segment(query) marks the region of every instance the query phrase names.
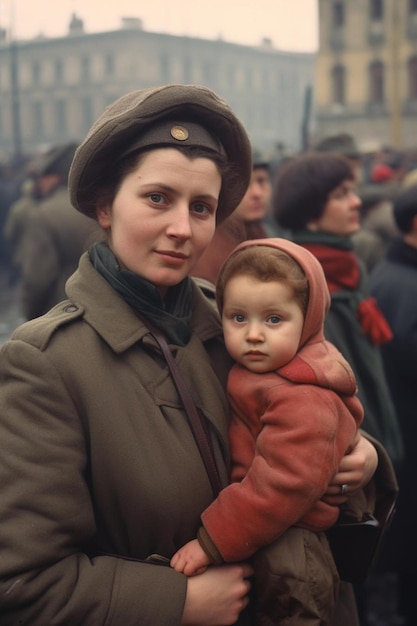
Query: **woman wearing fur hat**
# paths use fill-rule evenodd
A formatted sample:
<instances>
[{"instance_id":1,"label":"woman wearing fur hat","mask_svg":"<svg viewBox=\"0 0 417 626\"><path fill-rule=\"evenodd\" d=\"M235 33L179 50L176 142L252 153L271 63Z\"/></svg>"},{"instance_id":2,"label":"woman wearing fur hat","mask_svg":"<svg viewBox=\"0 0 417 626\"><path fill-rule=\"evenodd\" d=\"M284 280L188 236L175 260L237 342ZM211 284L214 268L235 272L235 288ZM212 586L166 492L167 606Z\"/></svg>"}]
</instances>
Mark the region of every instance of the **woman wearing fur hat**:
<instances>
[{"instance_id":1,"label":"woman wearing fur hat","mask_svg":"<svg viewBox=\"0 0 417 626\"><path fill-rule=\"evenodd\" d=\"M2 348L0 359L0 435L3 445L0 466L3 512L0 522L0 609L2 625L111 626L214 626L244 622L252 569L247 563L216 566L191 579L160 563L167 563L177 549L195 535L201 512L212 502L215 490L228 482L229 456L227 442L228 406L224 387L230 365L224 348L218 315L188 275L212 238L216 224L231 213L244 195L251 173L251 148L244 128L226 103L205 87L173 85L132 92L109 107L94 125L75 155L68 182L73 206L84 214L95 217L107 234L107 242L94 245L83 257L66 287L67 299L44 316L22 326ZM341 463L343 483L354 485L368 481L376 468L376 450L362 439L353 453ZM206 453L215 466L208 471L188 420L192 407L186 410L166 363L180 374L202 419ZM340 500L339 473L328 488L328 498Z\"/></svg>"}]
</instances>

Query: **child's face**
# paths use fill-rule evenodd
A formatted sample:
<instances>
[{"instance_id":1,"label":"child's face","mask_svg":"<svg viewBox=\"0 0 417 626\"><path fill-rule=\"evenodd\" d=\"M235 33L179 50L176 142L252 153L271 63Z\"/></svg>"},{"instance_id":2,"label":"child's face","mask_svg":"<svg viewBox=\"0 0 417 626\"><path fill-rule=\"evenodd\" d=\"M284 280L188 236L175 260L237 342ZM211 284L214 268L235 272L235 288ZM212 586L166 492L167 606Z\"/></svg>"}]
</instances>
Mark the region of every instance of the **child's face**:
<instances>
[{"instance_id":1,"label":"child's face","mask_svg":"<svg viewBox=\"0 0 417 626\"><path fill-rule=\"evenodd\" d=\"M241 274L230 279L224 291L224 302L222 319L225 342L229 353L234 360L249 370L258 373L273 371L287 364L297 353L303 328L304 316L300 307L294 298L292 290L288 284L277 281L265 282Z\"/></svg>"}]
</instances>

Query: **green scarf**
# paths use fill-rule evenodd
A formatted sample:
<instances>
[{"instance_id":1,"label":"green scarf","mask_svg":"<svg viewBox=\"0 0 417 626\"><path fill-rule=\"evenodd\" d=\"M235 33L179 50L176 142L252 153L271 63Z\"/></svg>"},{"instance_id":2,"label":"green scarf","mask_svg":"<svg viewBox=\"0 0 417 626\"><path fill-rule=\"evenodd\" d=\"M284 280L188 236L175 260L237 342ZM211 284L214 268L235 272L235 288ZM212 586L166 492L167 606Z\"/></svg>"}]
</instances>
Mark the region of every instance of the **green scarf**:
<instances>
[{"instance_id":1,"label":"green scarf","mask_svg":"<svg viewBox=\"0 0 417 626\"><path fill-rule=\"evenodd\" d=\"M292 241L301 245L305 243L312 244L318 244L340 249L345 250L353 250L353 243L351 237L347 236L341 236L328 233L305 230L291 232L291 238Z\"/></svg>"},{"instance_id":2,"label":"green scarf","mask_svg":"<svg viewBox=\"0 0 417 626\"><path fill-rule=\"evenodd\" d=\"M120 269L116 258L106 243L96 243L90 250L89 255L93 266L124 299L128 303L154 325L162 331L171 343L182 346L187 344L191 335L191 330L190 326L192 298L191 281L188 277L175 286L168 289L166 297L162 299L156 287L151 283L133 272Z\"/></svg>"}]
</instances>

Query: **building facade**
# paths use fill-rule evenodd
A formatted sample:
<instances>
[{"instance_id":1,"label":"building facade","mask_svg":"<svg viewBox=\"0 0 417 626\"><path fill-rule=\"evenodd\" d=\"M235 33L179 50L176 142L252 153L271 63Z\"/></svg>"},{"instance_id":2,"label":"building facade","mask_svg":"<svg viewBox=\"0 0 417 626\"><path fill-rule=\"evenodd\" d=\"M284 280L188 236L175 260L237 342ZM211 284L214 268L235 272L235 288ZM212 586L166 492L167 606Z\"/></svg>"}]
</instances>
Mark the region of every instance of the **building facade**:
<instances>
[{"instance_id":1,"label":"building facade","mask_svg":"<svg viewBox=\"0 0 417 626\"><path fill-rule=\"evenodd\" d=\"M341 132L351 133L361 145L376 141L383 145L404 149L417 147L417 0L319 0L320 41L317 59L315 84L316 92L317 132L319 138Z\"/></svg>"},{"instance_id":2,"label":"building facade","mask_svg":"<svg viewBox=\"0 0 417 626\"><path fill-rule=\"evenodd\" d=\"M215 41L147 32L138 19L123 19L121 28L115 31L89 34L84 32L82 21L73 15L67 37L50 39L42 38L28 41L8 42L4 33L0 49L0 156L33 152L53 144L82 139L93 122L108 104L124 93L137 89L166 83L205 84L227 100L246 126L254 146L261 151L272 151L278 141L294 150L299 150L305 107L306 94L314 80L315 54L277 51L267 39L258 47L243 46L219 40Z\"/></svg>"}]
</instances>

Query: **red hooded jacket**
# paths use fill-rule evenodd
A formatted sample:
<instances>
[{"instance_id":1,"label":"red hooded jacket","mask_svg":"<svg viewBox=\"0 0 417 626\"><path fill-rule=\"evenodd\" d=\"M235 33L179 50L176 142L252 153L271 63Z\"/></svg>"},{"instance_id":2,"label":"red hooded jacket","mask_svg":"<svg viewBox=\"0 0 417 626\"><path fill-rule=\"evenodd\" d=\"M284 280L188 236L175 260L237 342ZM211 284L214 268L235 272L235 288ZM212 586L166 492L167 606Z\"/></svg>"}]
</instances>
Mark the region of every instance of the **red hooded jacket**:
<instances>
[{"instance_id":1,"label":"red hooded jacket","mask_svg":"<svg viewBox=\"0 0 417 626\"><path fill-rule=\"evenodd\" d=\"M350 366L338 350L323 337L323 322L331 301L322 268L316 258L304 248L287 240L270 238L250 241L239 245L236 250L249 246L264 245L278 248L289 254L303 267L309 281L309 302L298 352L294 359L276 371L263 374L252 373L238 364L233 367L229 376L228 390L232 411L230 438L233 465L232 482L202 514L203 536L214 544L224 561L230 562L243 560L251 556L258 549L273 542L290 526L297 525L315 531L322 531L334 524L339 514L339 508L320 501L330 480L337 470L341 459L351 447L363 417L362 406L356 395L356 382Z\"/></svg>"}]
</instances>

